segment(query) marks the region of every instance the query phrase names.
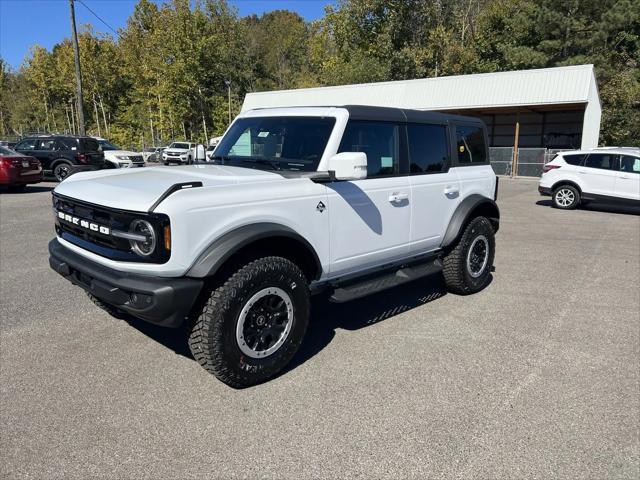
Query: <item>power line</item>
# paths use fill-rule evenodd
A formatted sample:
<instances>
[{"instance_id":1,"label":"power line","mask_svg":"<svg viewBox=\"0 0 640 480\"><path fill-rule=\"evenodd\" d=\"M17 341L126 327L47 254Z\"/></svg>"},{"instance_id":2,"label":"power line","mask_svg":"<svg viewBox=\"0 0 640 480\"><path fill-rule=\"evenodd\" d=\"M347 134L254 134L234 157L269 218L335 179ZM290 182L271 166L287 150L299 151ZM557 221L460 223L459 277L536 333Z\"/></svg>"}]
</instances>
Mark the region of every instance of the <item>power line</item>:
<instances>
[{"instance_id":1,"label":"power line","mask_svg":"<svg viewBox=\"0 0 640 480\"><path fill-rule=\"evenodd\" d=\"M98 15L89 7L81 0L75 0L77 1L85 7L90 12L101 22L118 36L119 35L117 31Z\"/></svg>"}]
</instances>

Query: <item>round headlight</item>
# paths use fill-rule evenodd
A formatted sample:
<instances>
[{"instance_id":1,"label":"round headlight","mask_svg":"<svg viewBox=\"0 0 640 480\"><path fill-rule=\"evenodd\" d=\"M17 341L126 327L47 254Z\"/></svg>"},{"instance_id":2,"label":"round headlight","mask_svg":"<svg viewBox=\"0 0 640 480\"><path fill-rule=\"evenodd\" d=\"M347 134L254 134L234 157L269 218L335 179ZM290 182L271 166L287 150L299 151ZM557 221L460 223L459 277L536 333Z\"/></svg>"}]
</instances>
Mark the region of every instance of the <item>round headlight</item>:
<instances>
[{"instance_id":1,"label":"round headlight","mask_svg":"<svg viewBox=\"0 0 640 480\"><path fill-rule=\"evenodd\" d=\"M130 240L130 244L135 253L142 256L149 256L154 252L156 245L156 234L151 224L145 220L137 219L131 223L129 230L132 233L146 237L146 240Z\"/></svg>"}]
</instances>

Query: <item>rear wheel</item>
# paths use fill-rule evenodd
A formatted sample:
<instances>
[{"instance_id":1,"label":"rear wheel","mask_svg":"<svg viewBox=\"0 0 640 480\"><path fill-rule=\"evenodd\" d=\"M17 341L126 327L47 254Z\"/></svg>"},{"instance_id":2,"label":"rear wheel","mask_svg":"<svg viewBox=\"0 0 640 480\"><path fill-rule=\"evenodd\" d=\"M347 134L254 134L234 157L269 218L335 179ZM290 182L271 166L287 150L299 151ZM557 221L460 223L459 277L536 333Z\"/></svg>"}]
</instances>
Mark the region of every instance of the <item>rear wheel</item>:
<instances>
[{"instance_id":1,"label":"rear wheel","mask_svg":"<svg viewBox=\"0 0 640 480\"><path fill-rule=\"evenodd\" d=\"M490 276L495 254L495 237L493 227L487 217L475 217L466 227L462 235L453 249L444 257L443 273L446 286L451 292L464 295L477 292L485 288L490 282Z\"/></svg>"},{"instance_id":2,"label":"rear wheel","mask_svg":"<svg viewBox=\"0 0 640 480\"><path fill-rule=\"evenodd\" d=\"M571 185L561 185L554 190L552 199L554 207L561 209L575 209L580 203L580 194L577 188L576 188Z\"/></svg>"},{"instance_id":3,"label":"rear wheel","mask_svg":"<svg viewBox=\"0 0 640 480\"><path fill-rule=\"evenodd\" d=\"M55 165L53 170L53 174L56 179L61 182L68 177L71 173L71 164L67 162L60 162Z\"/></svg>"},{"instance_id":4,"label":"rear wheel","mask_svg":"<svg viewBox=\"0 0 640 480\"><path fill-rule=\"evenodd\" d=\"M193 322L189 334L189 345L194 358L208 371L225 383L235 388L248 387L265 381L273 377L287 365L300 346L308 324L310 299L307 282L301 270L289 260L279 257L264 257L246 264L233 273L223 285L208 292L201 305L193 313Z\"/></svg>"}]
</instances>

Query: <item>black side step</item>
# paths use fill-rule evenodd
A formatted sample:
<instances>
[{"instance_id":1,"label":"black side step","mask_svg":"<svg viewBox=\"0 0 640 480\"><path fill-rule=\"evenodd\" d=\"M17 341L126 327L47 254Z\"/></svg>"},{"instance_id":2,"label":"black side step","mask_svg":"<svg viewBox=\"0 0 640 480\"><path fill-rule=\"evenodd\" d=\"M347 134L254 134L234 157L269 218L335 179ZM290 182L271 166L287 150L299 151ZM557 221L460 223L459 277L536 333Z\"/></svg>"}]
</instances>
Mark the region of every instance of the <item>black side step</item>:
<instances>
[{"instance_id":1,"label":"black side step","mask_svg":"<svg viewBox=\"0 0 640 480\"><path fill-rule=\"evenodd\" d=\"M405 266L391 272L384 273L345 285L336 286L329 300L336 303L342 303L366 296L375 293L442 271L443 266L441 259L437 258L426 263L422 263L410 266Z\"/></svg>"}]
</instances>

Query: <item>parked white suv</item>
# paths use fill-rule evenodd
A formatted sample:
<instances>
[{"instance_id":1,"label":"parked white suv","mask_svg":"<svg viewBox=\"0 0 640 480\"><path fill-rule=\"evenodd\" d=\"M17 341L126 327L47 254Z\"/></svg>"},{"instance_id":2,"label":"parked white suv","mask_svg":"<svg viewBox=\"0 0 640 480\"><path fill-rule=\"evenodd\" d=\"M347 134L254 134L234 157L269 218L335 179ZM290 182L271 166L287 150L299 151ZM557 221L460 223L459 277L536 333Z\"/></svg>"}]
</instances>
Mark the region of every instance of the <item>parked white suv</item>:
<instances>
[{"instance_id":1,"label":"parked white suv","mask_svg":"<svg viewBox=\"0 0 640 480\"><path fill-rule=\"evenodd\" d=\"M118 147L107 140L99 137L94 137L98 142L102 151L104 152L105 161L113 168L128 168L145 167L145 162L141 153L123 150Z\"/></svg>"},{"instance_id":2,"label":"parked white suv","mask_svg":"<svg viewBox=\"0 0 640 480\"><path fill-rule=\"evenodd\" d=\"M476 119L428 112L374 107L348 106L263 109L243 113L233 123L216 149L216 164L183 166L170 170L161 167L74 175L58 186L53 193L57 237L49 243L51 268L86 290L97 305L113 315L127 313L156 324L175 327L187 322L191 352L203 367L231 386L242 387L262 382L275 375L289 362L302 342L309 318L310 294L325 291L335 303L348 301L440 271L449 290L459 294L475 293L490 283L500 214L495 202L498 182L489 163L484 123Z\"/></svg>"},{"instance_id":3,"label":"parked white suv","mask_svg":"<svg viewBox=\"0 0 640 480\"><path fill-rule=\"evenodd\" d=\"M539 192L543 195L550 195L554 206L563 209L573 209L584 203L591 201L600 201L640 205L640 149L628 148L613 148L607 149L599 148L591 150L581 150L561 152L550 162L543 167L543 173L539 182Z\"/></svg>"},{"instance_id":4,"label":"parked white suv","mask_svg":"<svg viewBox=\"0 0 640 480\"><path fill-rule=\"evenodd\" d=\"M162 160L165 165L169 165L170 163L187 164L192 164L194 157L194 150L197 144L188 142L172 142L162 153Z\"/></svg>"}]
</instances>

